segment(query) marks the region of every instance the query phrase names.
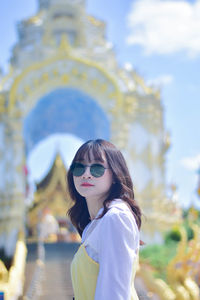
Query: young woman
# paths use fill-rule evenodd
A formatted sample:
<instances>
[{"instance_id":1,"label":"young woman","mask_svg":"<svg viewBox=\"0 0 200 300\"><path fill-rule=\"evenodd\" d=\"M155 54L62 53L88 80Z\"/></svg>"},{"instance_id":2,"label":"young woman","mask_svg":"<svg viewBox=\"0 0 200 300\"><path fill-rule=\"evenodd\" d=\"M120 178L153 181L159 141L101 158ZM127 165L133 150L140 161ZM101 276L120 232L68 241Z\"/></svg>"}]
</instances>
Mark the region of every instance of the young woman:
<instances>
[{"instance_id":1,"label":"young woman","mask_svg":"<svg viewBox=\"0 0 200 300\"><path fill-rule=\"evenodd\" d=\"M134 199L133 184L126 163L122 154L114 145L107 141L98 139L99 140L91 140L82 145L77 152L69 169L67 178L69 191L74 204L68 213L74 226L75 226L82 237L82 243L74 257L71 266L72 283L74 292L75 300L137 300L138 298L134 286L134 278L135 274L140 241L139 236L139 231L141 224L141 212L139 207Z\"/></svg>"}]
</instances>

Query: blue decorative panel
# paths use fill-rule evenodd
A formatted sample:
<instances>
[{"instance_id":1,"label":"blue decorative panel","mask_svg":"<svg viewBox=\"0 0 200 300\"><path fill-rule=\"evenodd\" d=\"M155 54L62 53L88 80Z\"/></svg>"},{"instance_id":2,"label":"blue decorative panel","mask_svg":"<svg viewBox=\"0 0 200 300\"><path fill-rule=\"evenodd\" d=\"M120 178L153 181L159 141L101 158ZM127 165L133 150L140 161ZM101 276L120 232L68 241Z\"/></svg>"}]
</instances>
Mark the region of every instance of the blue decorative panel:
<instances>
[{"instance_id":1,"label":"blue decorative panel","mask_svg":"<svg viewBox=\"0 0 200 300\"><path fill-rule=\"evenodd\" d=\"M88 95L76 89L70 88L60 88L46 95L40 99L36 105L25 119L24 122L24 135L26 148L26 152L29 153L38 142L50 135L56 133L70 133L86 141L90 139L102 138L108 140L110 139L110 123L106 114L100 106Z\"/></svg>"}]
</instances>

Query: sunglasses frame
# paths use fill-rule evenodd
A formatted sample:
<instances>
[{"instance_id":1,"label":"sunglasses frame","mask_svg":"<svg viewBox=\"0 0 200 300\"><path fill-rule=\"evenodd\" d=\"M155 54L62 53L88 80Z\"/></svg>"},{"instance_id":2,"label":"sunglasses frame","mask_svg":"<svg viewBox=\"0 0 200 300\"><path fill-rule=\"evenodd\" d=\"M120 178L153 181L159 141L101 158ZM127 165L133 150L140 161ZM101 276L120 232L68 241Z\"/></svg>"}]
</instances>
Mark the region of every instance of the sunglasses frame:
<instances>
[{"instance_id":1,"label":"sunglasses frame","mask_svg":"<svg viewBox=\"0 0 200 300\"><path fill-rule=\"evenodd\" d=\"M99 163L95 163L90 165L86 165L82 163L81 163L76 162L72 164L71 169L73 176L78 177L82 176L85 172L87 167L91 168L90 169L90 173L93 177L98 178L103 176L105 172L106 169L110 169L108 168L107 168L101 164ZM92 167L94 167L95 166L99 166L104 169L103 173L99 176L96 176L94 172L92 171ZM83 166L83 173L79 175L74 175L74 173L73 173L75 169L76 165L80 165Z\"/></svg>"}]
</instances>

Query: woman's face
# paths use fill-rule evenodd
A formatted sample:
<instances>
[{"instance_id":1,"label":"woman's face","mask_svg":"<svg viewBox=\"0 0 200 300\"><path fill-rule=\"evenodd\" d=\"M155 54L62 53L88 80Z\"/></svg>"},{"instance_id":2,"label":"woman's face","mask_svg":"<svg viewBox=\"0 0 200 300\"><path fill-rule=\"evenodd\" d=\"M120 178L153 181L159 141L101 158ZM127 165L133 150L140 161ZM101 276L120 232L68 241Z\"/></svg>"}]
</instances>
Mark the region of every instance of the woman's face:
<instances>
[{"instance_id":1,"label":"woman's face","mask_svg":"<svg viewBox=\"0 0 200 300\"><path fill-rule=\"evenodd\" d=\"M94 177L90 172L90 168L86 166L85 172L80 176L73 176L74 184L76 189L80 195L84 197L88 200L97 201L103 203L104 199L105 200L109 193L112 183L113 179L112 172L109 168L108 170L108 164L106 160L105 156L102 157L104 161L102 162L98 161L97 162L91 154L91 162L84 158L84 160L80 162L85 165L90 166L93 164L97 164L97 163L102 165L106 168L104 174L100 177Z\"/></svg>"}]
</instances>

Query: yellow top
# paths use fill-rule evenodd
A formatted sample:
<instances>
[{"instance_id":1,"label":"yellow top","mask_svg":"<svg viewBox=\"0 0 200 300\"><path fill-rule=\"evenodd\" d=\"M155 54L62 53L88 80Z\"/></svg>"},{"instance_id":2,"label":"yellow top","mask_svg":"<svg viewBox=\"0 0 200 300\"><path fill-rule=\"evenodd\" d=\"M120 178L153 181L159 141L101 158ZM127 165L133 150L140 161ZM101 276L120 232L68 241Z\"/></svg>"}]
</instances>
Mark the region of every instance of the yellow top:
<instances>
[{"instance_id":1,"label":"yellow top","mask_svg":"<svg viewBox=\"0 0 200 300\"><path fill-rule=\"evenodd\" d=\"M84 244L82 244L79 248L72 261L71 266L71 271L72 283L74 292L75 300L94 300L95 298L95 294L96 286L99 270L99 264L92 259L87 253ZM139 300L134 287L134 279L135 277L137 260L135 260L133 267L132 278L131 295L131 299L129 300ZM126 300L128 299L124 299L122 300ZM107 300L109 299L104 299Z\"/></svg>"}]
</instances>

